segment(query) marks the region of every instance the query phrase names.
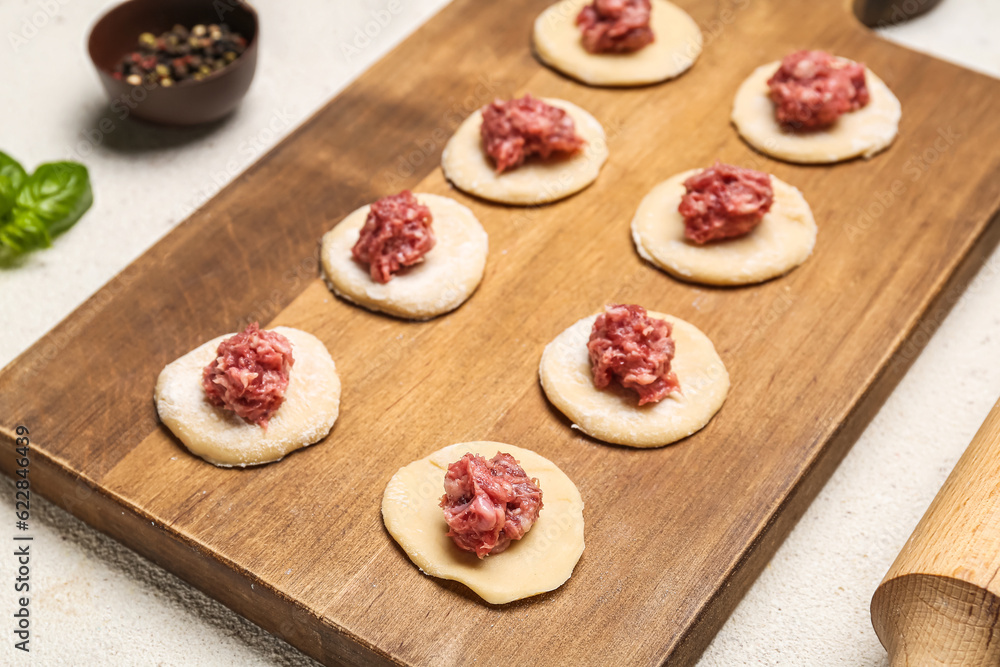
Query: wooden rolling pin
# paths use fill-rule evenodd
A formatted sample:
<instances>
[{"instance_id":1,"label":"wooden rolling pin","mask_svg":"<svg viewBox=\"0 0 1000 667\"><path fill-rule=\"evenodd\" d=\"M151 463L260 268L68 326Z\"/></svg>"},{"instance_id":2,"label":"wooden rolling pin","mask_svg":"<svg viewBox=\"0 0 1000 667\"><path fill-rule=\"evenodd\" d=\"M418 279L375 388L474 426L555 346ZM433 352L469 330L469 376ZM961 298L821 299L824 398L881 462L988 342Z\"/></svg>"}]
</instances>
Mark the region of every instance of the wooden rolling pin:
<instances>
[{"instance_id":1,"label":"wooden rolling pin","mask_svg":"<svg viewBox=\"0 0 1000 667\"><path fill-rule=\"evenodd\" d=\"M954 666L993 667L1000 665L1000 482L1000 404L999 400L932 503L874 594L871 605L872 622L879 639L888 652L892 667Z\"/></svg>"}]
</instances>

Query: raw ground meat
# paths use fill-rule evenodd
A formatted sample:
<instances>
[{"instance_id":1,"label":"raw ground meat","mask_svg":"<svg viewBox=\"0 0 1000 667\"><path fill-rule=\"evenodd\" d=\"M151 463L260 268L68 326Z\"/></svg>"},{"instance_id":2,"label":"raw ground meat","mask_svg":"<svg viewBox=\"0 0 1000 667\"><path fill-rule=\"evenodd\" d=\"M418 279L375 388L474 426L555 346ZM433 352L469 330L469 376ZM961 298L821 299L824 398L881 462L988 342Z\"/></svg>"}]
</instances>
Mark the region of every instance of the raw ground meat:
<instances>
[{"instance_id":1,"label":"raw ground meat","mask_svg":"<svg viewBox=\"0 0 1000 667\"><path fill-rule=\"evenodd\" d=\"M790 54L784 58L778 70L768 81L770 99L775 103L776 119L783 125L791 129L813 130L826 127L834 123L842 114L860 109L868 104L870 97L865 78L865 68L863 64L844 61L822 51L808 51L804 50Z\"/></svg>"},{"instance_id":2,"label":"raw ground meat","mask_svg":"<svg viewBox=\"0 0 1000 667\"><path fill-rule=\"evenodd\" d=\"M355 259L368 265L371 279L382 284L388 283L399 270L422 261L424 255L434 247L436 241L432 228L432 216L429 208L419 202L410 190L405 190L398 194L382 198L372 204L358 240L351 250Z\"/></svg>"},{"instance_id":3,"label":"raw ground meat","mask_svg":"<svg viewBox=\"0 0 1000 667\"><path fill-rule=\"evenodd\" d=\"M649 317L646 309L637 305L609 305L596 319L587 345L591 362L594 385L600 389L606 388L613 381L625 388L635 390L639 396L639 406L660 401L672 392L680 390L677 375L670 369L676 346L671 337L672 325L664 320Z\"/></svg>"},{"instance_id":4,"label":"raw ground meat","mask_svg":"<svg viewBox=\"0 0 1000 667\"><path fill-rule=\"evenodd\" d=\"M248 422L266 428L271 417L283 403L289 380L290 370L294 363L291 343L286 337L273 331L261 330L256 322L251 324L243 331L221 342L217 349L216 358L203 369L202 383L207 398L213 405L230 410Z\"/></svg>"},{"instance_id":5,"label":"raw ground meat","mask_svg":"<svg viewBox=\"0 0 1000 667\"><path fill-rule=\"evenodd\" d=\"M585 144L584 140L576 134L574 121L564 110L557 108L527 94L523 97L505 102L498 99L482 109L481 135L485 151L494 162L497 175L521 165L527 157L534 155L547 158L556 153L572 154L580 150Z\"/></svg>"},{"instance_id":6,"label":"raw ground meat","mask_svg":"<svg viewBox=\"0 0 1000 667\"><path fill-rule=\"evenodd\" d=\"M713 241L743 236L758 226L773 204L773 191L769 174L717 162L714 166L689 177L684 183L686 194L682 197L678 210L684 218L686 238L698 244L703 244Z\"/></svg>"},{"instance_id":7,"label":"raw ground meat","mask_svg":"<svg viewBox=\"0 0 1000 667\"><path fill-rule=\"evenodd\" d=\"M595 0L592 4L585 6L575 20L582 30L582 43L586 51L594 54L609 53L628 53L641 49L654 41L655 37L650 25L651 4L650 0Z\"/></svg>"},{"instance_id":8,"label":"raw ground meat","mask_svg":"<svg viewBox=\"0 0 1000 667\"><path fill-rule=\"evenodd\" d=\"M445 493L440 503L450 530L447 534L459 548L475 553L479 558L505 551L513 540L521 539L536 521L542 506L542 492L536 479L530 479L515 459L509 454L499 452L489 461L482 456L468 453L449 467L444 480Z\"/></svg>"}]
</instances>

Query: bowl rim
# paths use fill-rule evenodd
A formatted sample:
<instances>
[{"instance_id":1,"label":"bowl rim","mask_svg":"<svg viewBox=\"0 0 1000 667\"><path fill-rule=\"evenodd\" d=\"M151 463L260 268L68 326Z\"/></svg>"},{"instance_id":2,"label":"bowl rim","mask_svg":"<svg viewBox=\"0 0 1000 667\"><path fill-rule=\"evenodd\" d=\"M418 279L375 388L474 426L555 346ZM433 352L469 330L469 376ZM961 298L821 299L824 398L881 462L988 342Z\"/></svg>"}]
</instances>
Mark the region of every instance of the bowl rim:
<instances>
[{"instance_id":1,"label":"bowl rim","mask_svg":"<svg viewBox=\"0 0 1000 667\"><path fill-rule=\"evenodd\" d=\"M245 59L246 55L252 50L256 50L260 32L260 24L258 12L247 0L222 0L235 9L237 5L249 14L254 24L254 31L243 52L232 62L220 69L199 80L190 79L168 87L156 85L155 89L168 90L179 88L189 88L210 83L224 76L236 65ZM94 22L88 31L87 46L88 57L96 70L101 74L113 78L113 71L99 65L93 54L94 34L98 27L110 14L127 5L141 3L147 0L123 0L106 9ZM122 80L121 84L134 88L139 86L134 86ZM214 5L218 0L206 1L206 3Z\"/></svg>"}]
</instances>

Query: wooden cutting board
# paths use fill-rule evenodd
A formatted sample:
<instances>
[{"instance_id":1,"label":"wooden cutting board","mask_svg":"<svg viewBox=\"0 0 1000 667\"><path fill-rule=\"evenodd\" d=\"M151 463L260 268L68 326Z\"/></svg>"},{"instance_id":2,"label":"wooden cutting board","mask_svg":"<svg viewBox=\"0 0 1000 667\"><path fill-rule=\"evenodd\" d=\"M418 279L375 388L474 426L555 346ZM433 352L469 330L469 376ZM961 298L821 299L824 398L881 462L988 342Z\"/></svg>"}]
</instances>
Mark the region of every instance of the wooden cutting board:
<instances>
[{"instance_id":1,"label":"wooden cutting board","mask_svg":"<svg viewBox=\"0 0 1000 667\"><path fill-rule=\"evenodd\" d=\"M1000 82L881 41L855 21L845 1L782 0L680 1L704 29L706 49L692 71L673 83L632 90L591 89L540 66L528 49L532 22L549 0L457 0L13 363L0 376L4 471L11 475L14 426L31 428L33 489L327 664L693 664L963 289L1000 231L988 221L1000 207ZM570 582L553 593L502 607L488 607L461 585L422 576L385 532L378 512L382 489L397 468L449 443L489 438L533 449L557 462L578 485L585 501L587 548ZM713 339L734 380L729 399L707 429L671 447L643 451L605 445L581 436L544 398L536 377L542 347L565 327L609 302L635 302L691 320ZM328 440L261 469L223 470L192 457L158 422L150 396L161 367L211 337L239 329L251 320L299 327L317 334L331 349L345 386L340 420ZM677 282L639 260L628 227L638 202L653 185L678 172L719 159L768 170L804 191L821 226L814 256L788 276L754 288L712 289ZM334 298L317 278L318 238L348 211L402 187L450 195L471 207L490 233L491 254L482 287L460 311L427 323L409 323L369 313ZM757 155L741 142L728 122L732 94L753 68L801 47L821 48L864 61L887 82L904 104L900 136L891 150L872 159L827 167L791 166ZM514 209L473 200L449 188L438 167L442 146L462 118L491 99L525 91L572 100L595 114L608 131L611 156L596 184L573 199L542 208Z\"/></svg>"}]
</instances>

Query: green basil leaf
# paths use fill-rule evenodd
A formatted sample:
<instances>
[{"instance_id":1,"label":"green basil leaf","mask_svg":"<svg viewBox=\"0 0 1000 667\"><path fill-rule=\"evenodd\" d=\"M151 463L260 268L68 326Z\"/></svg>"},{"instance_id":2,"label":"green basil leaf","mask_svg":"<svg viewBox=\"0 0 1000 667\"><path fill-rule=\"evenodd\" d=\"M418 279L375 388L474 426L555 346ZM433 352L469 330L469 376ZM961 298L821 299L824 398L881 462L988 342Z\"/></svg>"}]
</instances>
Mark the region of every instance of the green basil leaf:
<instances>
[{"instance_id":1,"label":"green basil leaf","mask_svg":"<svg viewBox=\"0 0 1000 667\"><path fill-rule=\"evenodd\" d=\"M17 191L11 179L2 173L0 173L0 218L3 218L13 207L16 199Z\"/></svg>"},{"instance_id":2,"label":"green basil leaf","mask_svg":"<svg viewBox=\"0 0 1000 667\"><path fill-rule=\"evenodd\" d=\"M19 163L8 155L0 151L0 176L4 176L9 179L15 192L19 191L28 177L27 173Z\"/></svg>"},{"instance_id":3,"label":"green basil leaf","mask_svg":"<svg viewBox=\"0 0 1000 667\"><path fill-rule=\"evenodd\" d=\"M46 226L49 236L54 237L71 227L89 209L93 202L93 198L88 171L84 165L72 162L57 162L40 165L26 181L16 197L15 218L19 211L30 211Z\"/></svg>"},{"instance_id":4,"label":"green basil leaf","mask_svg":"<svg viewBox=\"0 0 1000 667\"><path fill-rule=\"evenodd\" d=\"M33 212L20 209L16 209L0 221L0 258L10 258L37 249L51 246L51 236L45 223Z\"/></svg>"}]
</instances>

